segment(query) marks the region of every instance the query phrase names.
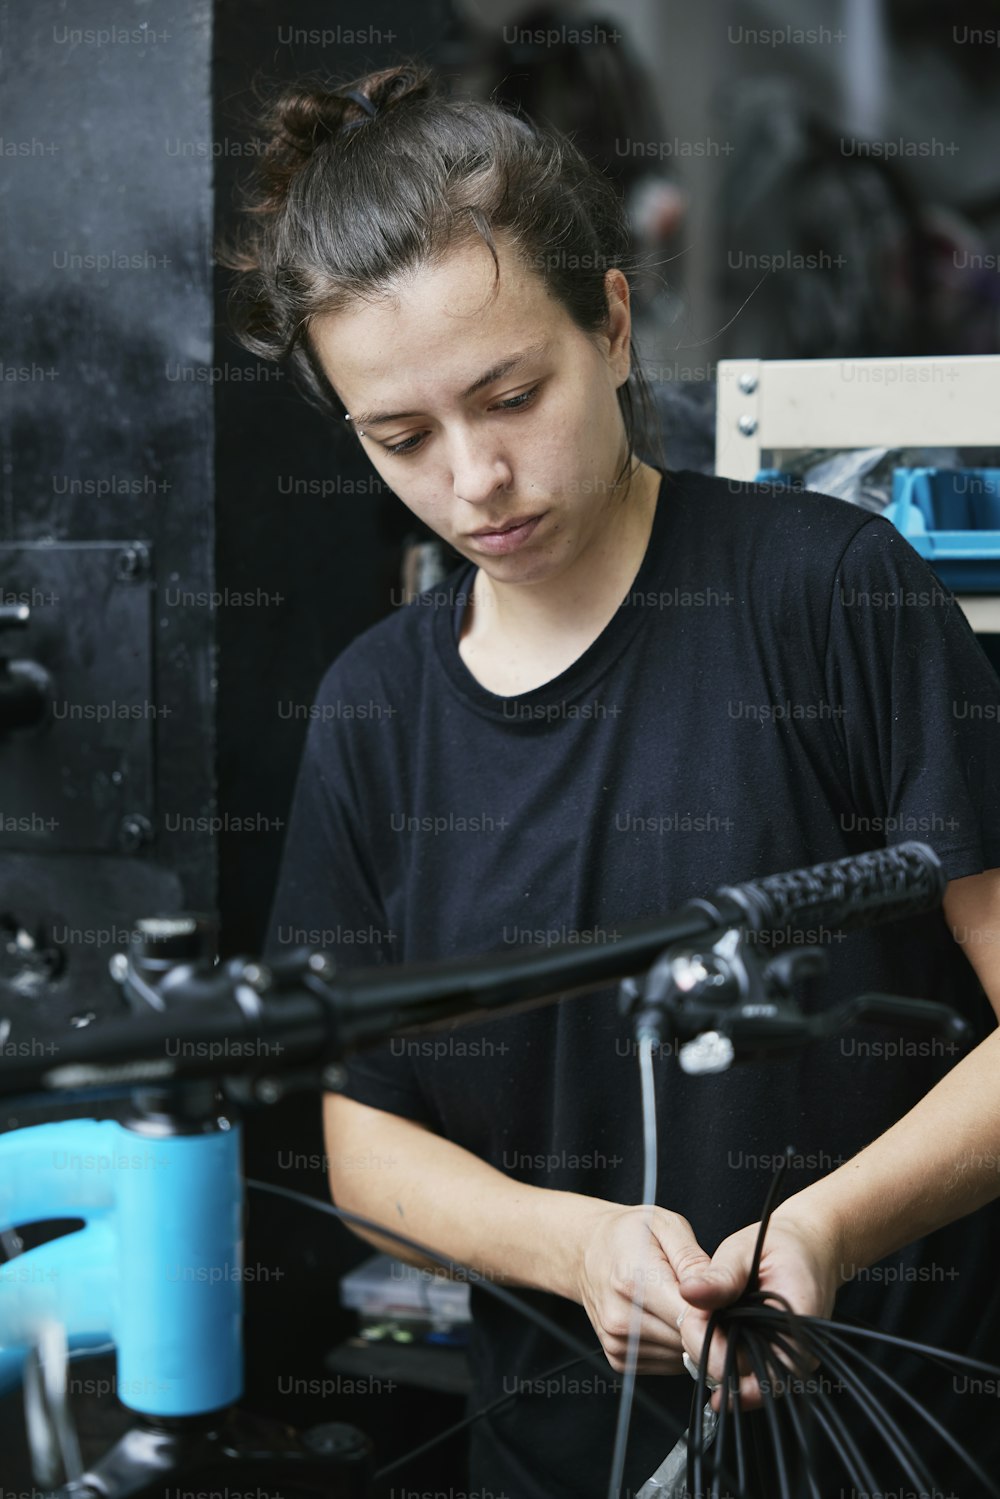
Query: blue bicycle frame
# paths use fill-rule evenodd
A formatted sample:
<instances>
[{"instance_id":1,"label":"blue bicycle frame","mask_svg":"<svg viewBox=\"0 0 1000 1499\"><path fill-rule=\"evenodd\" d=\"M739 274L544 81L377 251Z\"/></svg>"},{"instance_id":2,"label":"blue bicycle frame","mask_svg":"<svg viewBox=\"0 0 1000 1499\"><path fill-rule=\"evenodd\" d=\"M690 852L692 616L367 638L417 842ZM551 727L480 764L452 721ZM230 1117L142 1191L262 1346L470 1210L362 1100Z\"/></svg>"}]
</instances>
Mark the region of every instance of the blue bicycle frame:
<instances>
[{"instance_id":1,"label":"blue bicycle frame","mask_svg":"<svg viewBox=\"0 0 1000 1499\"><path fill-rule=\"evenodd\" d=\"M192 1416L228 1407L241 1396L243 1380L242 1326L243 1198L240 1126L219 1115L207 1131L166 1136L111 1120L69 1120L18 1129L0 1137L0 1230L45 1220L82 1218L83 1228L26 1251L0 1266L0 1394L21 1384L24 1360L46 1318L63 1323L71 1350L115 1342L118 1398L133 1411L156 1417Z\"/></svg>"}]
</instances>

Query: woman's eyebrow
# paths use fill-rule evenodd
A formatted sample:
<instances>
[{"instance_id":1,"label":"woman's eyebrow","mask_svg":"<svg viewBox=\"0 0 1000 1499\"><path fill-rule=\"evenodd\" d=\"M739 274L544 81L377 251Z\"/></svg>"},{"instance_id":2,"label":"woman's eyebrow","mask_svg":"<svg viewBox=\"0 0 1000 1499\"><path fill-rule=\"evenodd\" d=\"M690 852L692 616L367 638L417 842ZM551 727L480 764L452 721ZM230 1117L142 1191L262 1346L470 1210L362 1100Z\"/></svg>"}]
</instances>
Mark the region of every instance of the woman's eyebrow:
<instances>
[{"instance_id":1,"label":"woman's eyebrow","mask_svg":"<svg viewBox=\"0 0 1000 1499\"><path fill-rule=\"evenodd\" d=\"M523 364L546 353L550 347L547 340L532 345L496 363L481 375L463 392L462 399L467 399L483 388L490 385ZM351 414L350 419L355 426L368 427L421 415L420 411L388 412L371 411Z\"/></svg>"}]
</instances>

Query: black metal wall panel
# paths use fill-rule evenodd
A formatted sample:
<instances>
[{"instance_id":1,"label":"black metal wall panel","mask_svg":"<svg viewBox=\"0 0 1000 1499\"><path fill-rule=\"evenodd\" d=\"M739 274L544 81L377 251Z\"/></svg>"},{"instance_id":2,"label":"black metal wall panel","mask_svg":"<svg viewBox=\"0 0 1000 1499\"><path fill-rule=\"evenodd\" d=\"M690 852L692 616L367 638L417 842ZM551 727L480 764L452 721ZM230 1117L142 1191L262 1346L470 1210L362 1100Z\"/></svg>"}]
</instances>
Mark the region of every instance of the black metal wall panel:
<instances>
[{"instance_id":1,"label":"black metal wall panel","mask_svg":"<svg viewBox=\"0 0 1000 1499\"><path fill-rule=\"evenodd\" d=\"M69 1012L116 1003L103 979L109 957L134 919L155 910L216 907L215 847L198 822L214 812L214 621L211 609L179 606L171 599L210 592L213 580L213 347L211 293L212 162L210 154L185 152L179 144L211 135L211 6L208 0L176 0L168 6L113 0L36 0L30 5L0 2L5 110L0 155L4 280L0 317L2 373L0 539L4 543L0 606L36 592L55 596L24 625L0 634L0 657L33 661L54 675L47 721L0 737L0 812L62 820L49 838L30 838L12 827L0 840L0 935L41 921L40 942L53 940L46 924L70 912L81 939L65 946L62 976L34 1002ZM128 546L138 547L139 576L116 577L116 559ZM2 977L17 984L20 960L8 941Z\"/></svg>"}]
</instances>

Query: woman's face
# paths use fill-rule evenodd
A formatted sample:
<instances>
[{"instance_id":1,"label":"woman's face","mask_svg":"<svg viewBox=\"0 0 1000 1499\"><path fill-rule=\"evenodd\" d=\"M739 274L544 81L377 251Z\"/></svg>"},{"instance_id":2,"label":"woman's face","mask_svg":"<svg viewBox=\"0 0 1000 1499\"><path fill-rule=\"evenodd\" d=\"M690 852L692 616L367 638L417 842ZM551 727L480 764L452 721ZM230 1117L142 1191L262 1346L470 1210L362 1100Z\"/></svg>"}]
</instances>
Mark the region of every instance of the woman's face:
<instances>
[{"instance_id":1,"label":"woman's face","mask_svg":"<svg viewBox=\"0 0 1000 1499\"><path fill-rule=\"evenodd\" d=\"M607 273L610 317L607 336L587 337L548 293L542 280L498 240L501 277L497 296L490 300L494 269L488 249L479 239L456 250L437 267L422 268L397 284L394 297L312 320L312 344L376 470L402 502L451 546L500 582L533 582L563 571L602 529L623 498L624 486L613 487L624 456L624 433L616 392L629 374L628 282L619 270ZM496 532L537 516L536 523L499 540ZM473 534L493 528L493 537Z\"/></svg>"}]
</instances>

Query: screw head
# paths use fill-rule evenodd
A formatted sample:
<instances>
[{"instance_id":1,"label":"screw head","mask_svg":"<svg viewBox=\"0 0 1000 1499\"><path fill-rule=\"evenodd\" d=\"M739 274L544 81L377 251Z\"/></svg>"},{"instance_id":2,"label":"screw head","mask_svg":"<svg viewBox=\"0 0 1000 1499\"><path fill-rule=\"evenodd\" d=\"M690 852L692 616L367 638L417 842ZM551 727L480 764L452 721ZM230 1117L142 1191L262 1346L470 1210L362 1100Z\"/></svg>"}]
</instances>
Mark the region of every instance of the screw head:
<instances>
[{"instance_id":1,"label":"screw head","mask_svg":"<svg viewBox=\"0 0 1000 1499\"><path fill-rule=\"evenodd\" d=\"M757 376L749 372L745 372L738 378L738 388L745 394L752 394L756 391L758 384L758 380Z\"/></svg>"},{"instance_id":2,"label":"screw head","mask_svg":"<svg viewBox=\"0 0 1000 1499\"><path fill-rule=\"evenodd\" d=\"M365 1444L365 1438L358 1430L344 1423L326 1423L309 1429L301 1434L302 1445L311 1451L325 1455L343 1454L354 1451L363 1451Z\"/></svg>"},{"instance_id":3,"label":"screw head","mask_svg":"<svg viewBox=\"0 0 1000 1499\"><path fill-rule=\"evenodd\" d=\"M135 852L145 844L152 840L152 827L148 819L141 814L127 814L121 821L119 826L118 839L120 847L126 852L130 853Z\"/></svg>"},{"instance_id":4,"label":"screw head","mask_svg":"<svg viewBox=\"0 0 1000 1499\"><path fill-rule=\"evenodd\" d=\"M150 559L148 549L141 543L132 543L123 548L116 557L116 577L121 581L136 581L148 573Z\"/></svg>"},{"instance_id":5,"label":"screw head","mask_svg":"<svg viewBox=\"0 0 1000 1499\"><path fill-rule=\"evenodd\" d=\"M739 418L738 427L742 435L751 436L757 431L757 420L752 416L745 414Z\"/></svg>"}]
</instances>

